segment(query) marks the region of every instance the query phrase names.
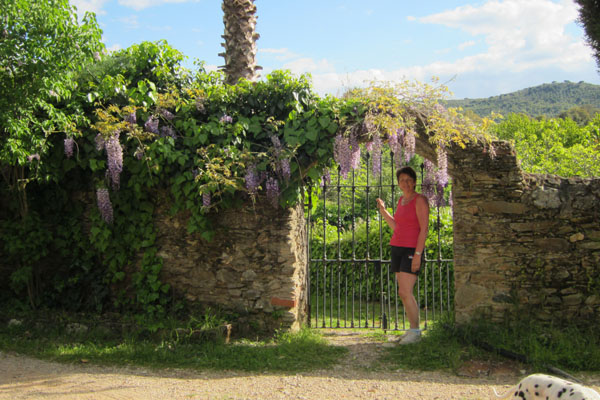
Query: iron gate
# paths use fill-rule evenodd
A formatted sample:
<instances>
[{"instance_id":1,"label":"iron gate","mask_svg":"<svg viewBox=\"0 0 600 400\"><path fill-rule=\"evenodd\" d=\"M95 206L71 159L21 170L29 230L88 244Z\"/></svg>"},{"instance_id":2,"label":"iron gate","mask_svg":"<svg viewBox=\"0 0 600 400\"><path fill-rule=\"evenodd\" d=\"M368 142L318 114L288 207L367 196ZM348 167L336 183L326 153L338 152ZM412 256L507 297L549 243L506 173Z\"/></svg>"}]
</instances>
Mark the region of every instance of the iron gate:
<instances>
[{"instance_id":1,"label":"iron gate","mask_svg":"<svg viewBox=\"0 0 600 400\"><path fill-rule=\"evenodd\" d=\"M391 153L380 164L378 176L372 176L369 169L369 156L364 157L364 167L357 172L352 170L346 180L338 172L334 178L336 184L322 183L316 206L313 201L313 189L308 190L307 219L309 272L307 277L310 323L312 327L327 328L379 328L387 330L407 330L408 325L402 305L398 297L395 276L390 272L389 243L390 229L375 208L374 202L377 197L387 197L386 206L394 209L397 202L394 157ZM443 227L440 216L451 212L448 207L430 208L430 228L421 271L415 287L415 293L421 316L421 327L426 330L428 323L453 309L453 257L443 257L441 231ZM386 173L380 165L387 160L391 166ZM321 218L313 218L313 214L318 214L321 209ZM423 165L421 165L421 181L423 181ZM361 204L357 211L357 198ZM331 211L328 215L328 201Z\"/></svg>"}]
</instances>

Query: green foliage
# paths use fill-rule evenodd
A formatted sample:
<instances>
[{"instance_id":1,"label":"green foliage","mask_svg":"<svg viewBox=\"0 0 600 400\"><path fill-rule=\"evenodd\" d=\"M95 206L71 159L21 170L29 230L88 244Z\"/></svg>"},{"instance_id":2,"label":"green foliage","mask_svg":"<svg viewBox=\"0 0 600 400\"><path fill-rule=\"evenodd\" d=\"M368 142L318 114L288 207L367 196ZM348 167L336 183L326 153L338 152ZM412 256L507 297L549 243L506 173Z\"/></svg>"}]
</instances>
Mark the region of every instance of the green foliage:
<instances>
[{"instance_id":1,"label":"green foliage","mask_svg":"<svg viewBox=\"0 0 600 400\"><path fill-rule=\"evenodd\" d=\"M184 56L165 42L143 43L102 57L99 30L92 14L84 16L80 25L67 0L43 2L19 0L3 7L0 46L0 88L7 94L0 102L0 194L8 194L7 229L16 235L1 250L14 260L14 286L23 301L26 287L32 307L43 302L60 305L64 299L85 309L138 311L145 322L168 312L170 288L159 280L162 262L157 250L154 218L158 207L188 216L188 232L197 232L207 241L213 237L212 221L219 211L265 199L266 182L278 182L278 194L269 197L276 208L296 205L304 188L318 183L324 169L332 166L334 136L360 130L364 141L376 134L384 137L397 128L418 128L417 121L430 119L432 127L425 127L439 147L453 141L461 143L477 139L477 127L436 105L443 88L424 85L374 86L368 90L356 90L341 99L316 97L306 76L297 78L284 71L275 71L256 84L242 80L235 86L224 84L222 74L203 70L188 71L180 66ZM247 188L251 169L255 172L259 187ZM21 243L41 232L51 232L34 243ZM20 228L20 223L34 217L36 222ZM93 300L81 302L82 294L88 292ZM68 242L73 241L72 255L67 254ZM101 193L100 200L84 194ZM41 276L49 278L35 282Z\"/></svg>"},{"instance_id":2,"label":"green foliage","mask_svg":"<svg viewBox=\"0 0 600 400\"><path fill-rule=\"evenodd\" d=\"M536 120L522 114L511 114L504 120L491 128L491 132L501 139L513 141L522 167L526 172L537 173L549 173L564 176L572 176L577 175L585 177L600 176L600 113L587 125L582 128L570 119L546 119Z\"/></svg>"},{"instance_id":3,"label":"green foliage","mask_svg":"<svg viewBox=\"0 0 600 400\"><path fill-rule=\"evenodd\" d=\"M390 248L389 243L392 232L383 220L376 217L370 217L367 236L367 225L366 221L361 220L352 227L338 229L336 224L324 223L322 219L316 219L311 226L310 248L316 258L339 259L375 259L390 260ZM451 210L446 207L439 210L439 227L438 223L438 210L434 208L430 214L430 232L426 244L426 256L428 260L437 260L439 255L440 259L453 260L453 234ZM323 282L323 269L330 271L328 279L334 279L334 285L338 279L352 281L354 269L352 263L344 263L350 267L339 267L338 262L334 261L325 263L313 263L310 268L311 280L314 284L330 286ZM394 287L395 276L383 277L376 273L369 267L369 275L363 281L365 287L373 288L370 292L371 300L378 300L380 296L380 288ZM353 215L347 205L342 204L341 215ZM439 298L440 289L436 284L435 293L428 293ZM450 264L449 276L453 277L453 265ZM424 291L419 301L424 304ZM354 267L359 267L363 263L357 263ZM450 282L450 289L455 286ZM429 275L430 280L435 278ZM434 287L428 282L430 288ZM334 210L337 211L337 203ZM382 285L381 279L385 280Z\"/></svg>"},{"instance_id":4,"label":"green foliage","mask_svg":"<svg viewBox=\"0 0 600 400\"><path fill-rule=\"evenodd\" d=\"M600 68L600 4L594 0L576 0L576 3L580 6L579 11L579 17L578 22L583 26L585 33L587 43L592 49L598 65Z\"/></svg>"},{"instance_id":5,"label":"green foliage","mask_svg":"<svg viewBox=\"0 0 600 400\"><path fill-rule=\"evenodd\" d=\"M600 108L587 105L582 106L576 106L569 109L559 114L557 118L566 119L570 119L577 123L580 126L584 126L591 122L596 114L600 114Z\"/></svg>"},{"instance_id":6,"label":"green foliage","mask_svg":"<svg viewBox=\"0 0 600 400\"><path fill-rule=\"evenodd\" d=\"M44 155L48 150L48 136L57 132L65 132L70 135L77 135L77 126L82 120L81 116L67 111L60 104L68 100L76 89L73 77L80 65L98 55L103 47L100 41L101 33L93 14L86 14L79 25L74 11L67 0L53 0L41 2L33 0L2 1L0 24L0 109L0 162L3 167L27 164L27 156L34 154Z\"/></svg>"},{"instance_id":7,"label":"green foliage","mask_svg":"<svg viewBox=\"0 0 600 400\"><path fill-rule=\"evenodd\" d=\"M479 99L446 100L449 107L459 107L465 110L469 110L482 117L489 116L492 112L504 115L511 113L523 113L533 117L544 116L549 118L554 117L575 107L583 107L595 110L600 109L600 86L581 82L577 83L566 81L562 83L554 82L524 89L515 92Z\"/></svg>"}]
</instances>

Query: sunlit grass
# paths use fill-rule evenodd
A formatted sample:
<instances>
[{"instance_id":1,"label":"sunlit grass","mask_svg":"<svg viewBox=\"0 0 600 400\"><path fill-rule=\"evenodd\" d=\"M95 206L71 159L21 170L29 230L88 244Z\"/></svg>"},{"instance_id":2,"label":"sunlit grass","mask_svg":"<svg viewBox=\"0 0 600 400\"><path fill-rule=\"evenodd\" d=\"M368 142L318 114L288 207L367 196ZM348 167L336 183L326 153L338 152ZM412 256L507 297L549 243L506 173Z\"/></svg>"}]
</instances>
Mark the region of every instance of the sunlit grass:
<instances>
[{"instance_id":1,"label":"sunlit grass","mask_svg":"<svg viewBox=\"0 0 600 400\"><path fill-rule=\"evenodd\" d=\"M73 337L58 335L49 336L40 331L24 326L0 330L0 349L58 362L88 362L101 365L141 366L153 368L177 368L255 371L277 371L296 372L328 368L335 364L348 351L344 348L328 345L320 334L309 329L304 329L295 333L281 333L271 339L260 341L240 340L227 344L223 341L195 343L187 343L174 340L158 340L127 338L121 340L95 341L86 340L88 335L80 335Z\"/></svg>"}]
</instances>

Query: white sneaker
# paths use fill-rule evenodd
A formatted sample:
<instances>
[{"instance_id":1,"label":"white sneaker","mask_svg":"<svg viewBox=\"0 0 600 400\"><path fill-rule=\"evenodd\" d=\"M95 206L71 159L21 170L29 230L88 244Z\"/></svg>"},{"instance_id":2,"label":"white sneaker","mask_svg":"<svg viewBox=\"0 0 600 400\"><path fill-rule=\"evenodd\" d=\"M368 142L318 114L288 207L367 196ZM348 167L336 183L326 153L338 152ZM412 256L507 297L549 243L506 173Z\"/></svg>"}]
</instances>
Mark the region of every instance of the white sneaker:
<instances>
[{"instance_id":1,"label":"white sneaker","mask_svg":"<svg viewBox=\"0 0 600 400\"><path fill-rule=\"evenodd\" d=\"M418 331L409 330L402 338L399 342L399 344L403 345L415 343L419 342L421 339L421 333L422 332Z\"/></svg>"}]
</instances>

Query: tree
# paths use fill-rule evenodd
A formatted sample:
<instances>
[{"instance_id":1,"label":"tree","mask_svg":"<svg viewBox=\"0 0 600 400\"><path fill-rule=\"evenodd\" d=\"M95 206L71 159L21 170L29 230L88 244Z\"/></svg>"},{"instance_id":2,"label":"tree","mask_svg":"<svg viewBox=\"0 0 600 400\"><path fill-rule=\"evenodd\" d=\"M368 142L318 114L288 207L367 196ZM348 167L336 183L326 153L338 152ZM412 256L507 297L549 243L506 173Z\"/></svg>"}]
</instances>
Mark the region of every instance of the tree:
<instances>
[{"instance_id":1,"label":"tree","mask_svg":"<svg viewBox=\"0 0 600 400\"><path fill-rule=\"evenodd\" d=\"M598 66L600 69L600 0L575 0L580 7L579 10L579 23L583 25L588 45L592 48Z\"/></svg>"},{"instance_id":2,"label":"tree","mask_svg":"<svg viewBox=\"0 0 600 400\"><path fill-rule=\"evenodd\" d=\"M1 0L0 5L0 100L0 169L4 183L17 192L22 216L28 212L24 186L32 179L32 171L38 171L49 146L49 136L57 132L66 132L69 137L78 136L78 127L83 122L81 114L68 109L68 102L76 88L74 74L84 64L100 57L103 46L100 41L101 32L93 14L86 13L80 24L74 9L67 0Z\"/></svg>"},{"instance_id":3,"label":"tree","mask_svg":"<svg viewBox=\"0 0 600 400\"><path fill-rule=\"evenodd\" d=\"M229 84L236 84L241 77L253 81L258 78L258 70L263 68L256 65L256 41L259 37L259 34L255 32L256 20L256 7L253 0L223 0L222 7L224 14L223 18L225 29L223 37L226 42L221 44L225 48L225 52L218 54L226 59L223 68L226 75L226 82Z\"/></svg>"}]
</instances>

